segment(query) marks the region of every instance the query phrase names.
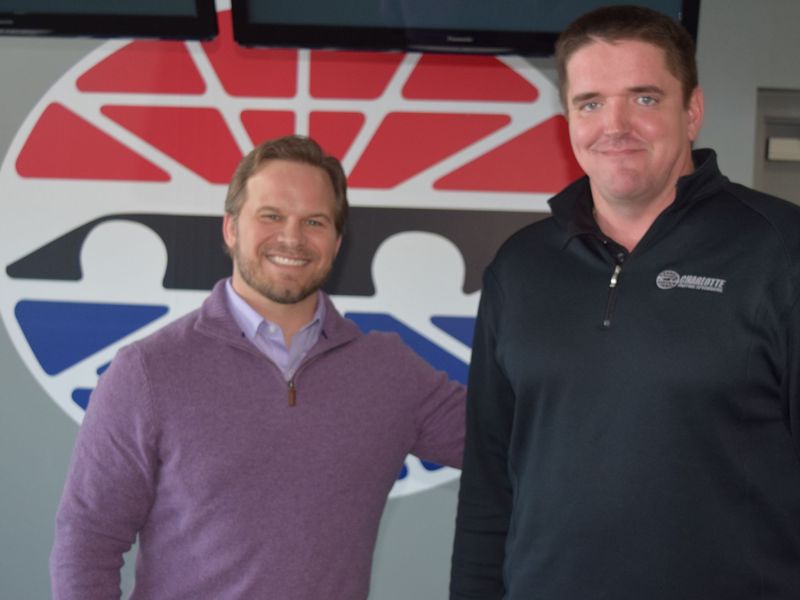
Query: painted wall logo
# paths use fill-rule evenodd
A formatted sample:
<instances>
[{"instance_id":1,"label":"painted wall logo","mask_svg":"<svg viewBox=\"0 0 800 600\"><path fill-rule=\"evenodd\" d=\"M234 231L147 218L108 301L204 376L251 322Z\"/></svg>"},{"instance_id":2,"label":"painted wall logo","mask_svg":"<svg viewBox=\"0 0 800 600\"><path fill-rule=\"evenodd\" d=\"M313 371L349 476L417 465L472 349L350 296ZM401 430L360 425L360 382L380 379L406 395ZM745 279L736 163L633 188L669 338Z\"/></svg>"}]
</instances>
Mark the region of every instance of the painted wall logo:
<instances>
[{"instance_id":1,"label":"painted wall logo","mask_svg":"<svg viewBox=\"0 0 800 600\"><path fill-rule=\"evenodd\" d=\"M715 278L693 275L681 275L672 270L666 270L659 273L656 280L656 284L659 289L666 290L677 288L703 291L719 293L724 293L725 279Z\"/></svg>"},{"instance_id":2,"label":"painted wall logo","mask_svg":"<svg viewBox=\"0 0 800 600\"><path fill-rule=\"evenodd\" d=\"M421 356L465 382L482 271L501 241L513 231L547 213L546 199L581 173L572 157L555 87L522 58L294 50L246 50L233 44L228 12L220 12L221 35L212 42L113 41L102 45L60 77L23 122L0 168L0 259L4 267L0 312L18 353L53 400L79 423L93 387L119 347L148 334L200 305L215 281L229 274L230 263L221 250L220 226L225 186L241 156L261 140L294 132L311 135L343 162L351 184L352 219L328 289L339 309L364 329L396 330ZM422 464L411 456L392 494L409 493L451 479L457 472Z\"/></svg>"}]
</instances>

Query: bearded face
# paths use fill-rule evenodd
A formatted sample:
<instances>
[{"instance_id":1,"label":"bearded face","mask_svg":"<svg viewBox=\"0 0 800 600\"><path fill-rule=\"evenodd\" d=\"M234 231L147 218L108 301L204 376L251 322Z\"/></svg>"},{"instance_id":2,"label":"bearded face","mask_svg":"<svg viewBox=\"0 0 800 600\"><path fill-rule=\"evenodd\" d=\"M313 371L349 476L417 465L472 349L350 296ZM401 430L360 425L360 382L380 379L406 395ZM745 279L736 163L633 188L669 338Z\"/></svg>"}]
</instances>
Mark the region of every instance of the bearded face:
<instances>
[{"instance_id":1,"label":"bearded face","mask_svg":"<svg viewBox=\"0 0 800 600\"><path fill-rule=\"evenodd\" d=\"M330 272L341 241L335 226L334 215L335 202L333 189L326 173L320 168L302 163L275 159L269 162L248 180L246 191L247 195L237 217L225 214L224 233L226 242L234 262L233 284L238 293L255 306L272 303L284 305L315 303L315 293L324 283Z\"/></svg>"}]
</instances>

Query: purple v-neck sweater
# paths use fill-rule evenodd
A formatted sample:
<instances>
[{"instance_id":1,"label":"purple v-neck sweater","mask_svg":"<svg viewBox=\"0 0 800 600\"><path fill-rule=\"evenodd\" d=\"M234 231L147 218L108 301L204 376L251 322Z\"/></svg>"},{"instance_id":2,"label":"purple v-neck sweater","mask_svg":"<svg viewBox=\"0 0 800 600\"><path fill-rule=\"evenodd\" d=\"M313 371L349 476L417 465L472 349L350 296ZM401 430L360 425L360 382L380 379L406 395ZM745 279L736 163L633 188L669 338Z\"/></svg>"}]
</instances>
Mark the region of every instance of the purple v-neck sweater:
<instances>
[{"instance_id":1,"label":"purple v-neck sweater","mask_svg":"<svg viewBox=\"0 0 800 600\"><path fill-rule=\"evenodd\" d=\"M140 534L133 599L199 599L362 600L368 595L372 553L385 500L408 452L433 462L460 467L463 446L464 388L430 367L393 334L373 333L364 336L352 322L341 317L326 297L327 311L321 336L294 376L296 403L290 406L288 385L278 369L243 337L227 309L222 281L200 308L119 353L95 390L77 440L57 518L55 542L50 563L54 598L84 600L119 597L121 556Z\"/></svg>"}]
</instances>

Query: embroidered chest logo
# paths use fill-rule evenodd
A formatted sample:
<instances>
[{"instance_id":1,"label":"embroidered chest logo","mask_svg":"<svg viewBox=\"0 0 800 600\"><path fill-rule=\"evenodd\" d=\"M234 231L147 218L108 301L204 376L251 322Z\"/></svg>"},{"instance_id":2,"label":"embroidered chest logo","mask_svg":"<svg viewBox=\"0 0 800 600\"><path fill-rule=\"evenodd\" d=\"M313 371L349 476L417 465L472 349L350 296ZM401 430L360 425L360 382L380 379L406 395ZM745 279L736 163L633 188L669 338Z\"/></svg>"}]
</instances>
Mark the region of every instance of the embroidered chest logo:
<instances>
[{"instance_id":1,"label":"embroidered chest logo","mask_svg":"<svg viewBox=\"0 0 800 600\"><path fill-rule=\"evenodd\" d=\"M719 293L723 293L726 280L724 279L693 275L681 275L675 271L671 270L666 270L659 273L656 279L656 284L659 289L666 290L677 288L687 289Z\"/></svg>"}]
</instances>

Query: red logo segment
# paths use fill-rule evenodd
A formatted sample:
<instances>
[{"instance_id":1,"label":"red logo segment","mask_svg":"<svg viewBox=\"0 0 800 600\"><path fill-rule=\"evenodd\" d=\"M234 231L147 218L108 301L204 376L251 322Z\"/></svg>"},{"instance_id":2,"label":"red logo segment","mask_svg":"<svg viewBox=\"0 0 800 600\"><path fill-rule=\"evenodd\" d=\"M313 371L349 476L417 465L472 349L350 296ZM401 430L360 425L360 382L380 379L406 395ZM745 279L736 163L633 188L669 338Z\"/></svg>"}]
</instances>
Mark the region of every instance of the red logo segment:
<instances>
[{"instance_id":1,"label":"red logo segment","mask_svg":"<svg viewBox=\"0 0 800 600\"><path fill-rule=\"evenodd\" d=\"M198 72L185 44L181 42L153 41L135 41L122 48L99 63L84 74L77 81L78 89L85 92L147 93L158 94L202 94L206 88L205 83Z\"/></svg>"},{"instance_id":2,"label":"red logo segment","mask_svg":"<svg viewBox=\"0 0 800 600\"><path fill-rule=\"evenodd\" d=\"M52 103L44 111L34 127L17 159L16 168L19 175L23 177L105 180L124 180L165 182L171 180L168 174L60 104Z\"/></svg>"},{"instance_id":3,"label":"red logo segment","mask_svg":"<svg viewBox=\"0 0 800 600\"><path fill-rule=\"evenodd\" d=\"M383 188L394 187L425 169L504 126L510 122L510 117L503 115L409 113L390 113L380 125L361 159L355 167L349 179L352 187Z\"/></svg>"},{"instance_id":4,"label":"red logo segment","mask_svg":"<svg viewBox=\"0 0 800 600\"><path fill-rule=\"evenodd\" d=\"M297 49L246 49L236 44L233 38L230 11L218 13L220 33L213 41L203 43L203 48L211 63L223 87L228 94L238 97L268 97L289 98L295 95L297 87Z\"/></svg>"},{"instance_id":5,"label":"red logo segment","mask_svg":"<svg viewBox=\"0 0 800 600\"><path fill-rule=\"evenodd\" d=\"M175 107L104 106L101 111L111 119L212 183L224 184L228 183L242 155L220 113L216 109Z\"/></svg>"},{"instance_id":6,"label":"red logo segment","mask_svg":"<svg viewBox=\"0 0 800 600\"><path fill-rule=\"evenodd\" d=\"M434 188L442 190L475 190L544 193L553 193L562 188L565 184L582 176L583 172L575 160L569 142L567 123L563 116L555 116L527 131L435 182Z\"/></svg>"},{"instance_id":7,"label":"red logo segment","mask_svg":"<svg viewBox=\"0 0 800 600\"><path fill-rule=\"evenodd\" d=\"M360 113L338 112L322 112L316 111L309 114L309 128L311 137L317 140L327 152L341 160L348 150L361 129L365 121L364 115Z\"/></svg>"},{"instance_id":8,"label":"red logo segment","mask_svg":"<svg viewBox=\"0 0 800 600\"><path fill-rule=\"evenodd\" d=\"M540 94L536 88L496 58L489 56L423 55L403 89L403 96L409 99L430 100L448 100L514 102L534 102Z\"/></svg>"},{"instance_id":9,"label":"red logo segment","mask_svg":"<svg viewBox=\"0 0 800 600\"><path fill-rule=\"evenodd\" d=\"M295 133L295 116L293 112L289 111L274 111L246 110L241 113L241 120L250 138L255 146L265 140L281 137Z\"/></svg>"},{"instance_id":10,"label":"red logo segment","mask_svg":"<svg viewBox=\"0 0 800 600\"><path fill-rule=\"evenodd\" d=\"M313 97L326 98L373 99L381 96L404 58L405 54L388 52L384 53L329 51L312 51L310 65L310 92Z\"/></svg>"}]
</instances>

